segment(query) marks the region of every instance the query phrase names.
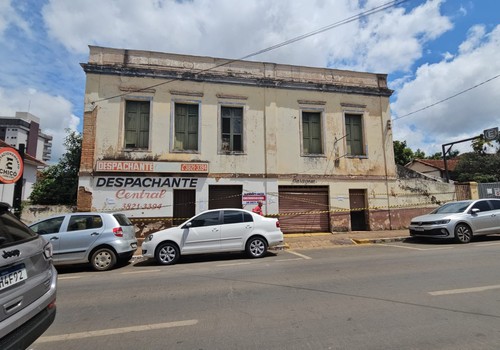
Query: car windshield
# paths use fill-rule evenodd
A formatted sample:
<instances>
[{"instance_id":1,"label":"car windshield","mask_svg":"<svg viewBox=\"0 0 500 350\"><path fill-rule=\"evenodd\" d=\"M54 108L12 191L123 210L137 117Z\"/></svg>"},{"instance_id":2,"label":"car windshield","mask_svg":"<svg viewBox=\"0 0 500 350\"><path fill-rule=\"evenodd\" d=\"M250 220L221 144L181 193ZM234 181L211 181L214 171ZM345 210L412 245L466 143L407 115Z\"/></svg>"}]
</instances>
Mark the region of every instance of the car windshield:
<instances>
[{"instance_id":1,"label":"car windshield","mask_svg":"<svg viewBox=\"0 0 500 350\"><path fill-rule=\"evenodd\" d=\"M431 212L431 214L437 214L456 213L460 213L466 210L466 208L473 202L469 201L462 201L458 202L452 202L445 204Z\"/></svg>"}]
</instances>

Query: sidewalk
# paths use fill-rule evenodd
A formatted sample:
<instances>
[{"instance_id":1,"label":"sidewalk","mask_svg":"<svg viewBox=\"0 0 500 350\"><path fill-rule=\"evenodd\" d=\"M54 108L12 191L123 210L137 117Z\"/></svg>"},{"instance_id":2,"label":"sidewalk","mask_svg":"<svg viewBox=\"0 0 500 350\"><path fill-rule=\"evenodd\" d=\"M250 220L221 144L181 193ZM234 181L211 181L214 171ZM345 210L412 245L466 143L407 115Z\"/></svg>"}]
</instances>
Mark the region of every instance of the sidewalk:
<instances>
[{"instance_id":1,"label":"sidewalk","mask_svg":"<svg viewBox=\"0 0 500 350\"><path fill-rule=\"evenodd\" d=\"M366 231L356 231L333 233L315 233L293 234L285 234L284 237L285 249L289 249L293 250L298 249L310 249L325 248L337 246L376 243L383 243L401 241L410 237L407 229L401 230Z\"/></svg>"},{"instance_id":2,"label":"sidewalk","mask_svg":"<svg viewBox=\"0 0 500 350\"><path fill-rule=\"evenodd\" d=\"M337 246L353 245L366 244L383 243L401 241L410 237L407 229L401 230L366 231L356 231L328 233L308 233L284 234L284 249L296 250L301 249L308 249L329 248ZM138 248L134 256L136 258L142 256L141 244L143 240L139 240L138 244Z\"/></svg>"}]
</instances>

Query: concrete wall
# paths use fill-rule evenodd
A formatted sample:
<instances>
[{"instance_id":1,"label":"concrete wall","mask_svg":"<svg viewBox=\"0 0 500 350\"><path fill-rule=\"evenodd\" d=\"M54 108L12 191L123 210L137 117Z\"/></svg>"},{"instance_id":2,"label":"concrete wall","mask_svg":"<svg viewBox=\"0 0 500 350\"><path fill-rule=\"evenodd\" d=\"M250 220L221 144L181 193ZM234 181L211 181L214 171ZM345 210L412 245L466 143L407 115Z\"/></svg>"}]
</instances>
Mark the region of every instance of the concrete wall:
<instances>
[{"instance_id":1,"label":"concrete wall","mask_svg":"<svg viewBox=\"0 0 500 350\"><path fill-rule=\"evenodd\" d=\"M27 205L23 207L21 215L21 219L24 223L28 225L34 222L54 215L70 213L75 212L75 208L71 206L55 206L33 205Z\"/></svg>"}]
</instances>

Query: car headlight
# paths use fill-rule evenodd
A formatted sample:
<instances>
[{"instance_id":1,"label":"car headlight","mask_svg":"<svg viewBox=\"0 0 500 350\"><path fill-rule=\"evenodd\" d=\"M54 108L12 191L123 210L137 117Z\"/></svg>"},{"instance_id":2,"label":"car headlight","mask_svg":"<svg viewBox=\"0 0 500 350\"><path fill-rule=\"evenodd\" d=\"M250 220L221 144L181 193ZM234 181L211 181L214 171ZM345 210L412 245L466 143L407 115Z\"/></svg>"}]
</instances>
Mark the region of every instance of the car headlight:
<instances>
[{"instance_id":1,"label":"car headlight","mask_svg":"<svg viewBox=\"0 0 500 350\"><path fill-rule=\"evenodd\" d=\"M438 225L448 224L450 221L450 219L447 219L443 220L438 220L433 222L433 224Z\"/></svg>"},{"instance_id":2,"label":"car headlight","mask_svg":"<svg viewBox=\"0 0 500 350\"><path fill-rule=\"evenodd\" d=\"M149 234L151 235L148 235L145 241L148 241L146 242L153 240L153 234Z\"/></svg>"}]
</instances>

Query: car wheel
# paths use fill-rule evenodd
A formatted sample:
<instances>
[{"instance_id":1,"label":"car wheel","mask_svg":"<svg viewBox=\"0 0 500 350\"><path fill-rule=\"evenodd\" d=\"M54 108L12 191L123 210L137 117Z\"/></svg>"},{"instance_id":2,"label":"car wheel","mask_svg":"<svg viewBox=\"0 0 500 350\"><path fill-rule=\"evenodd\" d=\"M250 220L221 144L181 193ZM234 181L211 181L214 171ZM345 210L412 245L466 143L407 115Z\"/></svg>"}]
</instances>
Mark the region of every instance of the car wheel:
<instances>
[{"instance_id":1,"label":"car wheel","mask_svg":"<svg viewBox=\"0 0 500 350\"><path fill-rule=\"evenodd\" d=\"M469 243L471 240L473 235L472 231L468 225L464 224L458 224L455 228L455 240L460 243Z\"/></svg>"},{"instance_id":2,"label":"car wheel","mask_svg":"<svg viewBox=\"0 0 500 350\"><path fill-rule=\"evenodd\" d=\"M264 238L258 237L253 237L247 242L246 249L247 254L252 258L259 258L265 255L267 251L267 243Z\"/></svg>"},{"instance_id":3,"label":"car wheel","mask_svg":"<svg viewBox=\"0 0 500 350\"><path fill-rule=\"evenodd\" d=\"M117 260L116 253L115 255L114 251L108 248L100 248L95 251L92 255L90 261L93 268L98 271L105 271L111 269L116 264Z\"/></svg>"},{"instance_id":4,"label":"car wheel","mask_svg":"<svg viewBox=\"0 0 500 350\"><path fill-rule=\"evenodd\" d=\"M161 244L156 250L155 254L155 258L158 263L164 265L173 265L179 260L180 256L179 249L174 243L167 242Z\"/></svg>"}]
</instances>

